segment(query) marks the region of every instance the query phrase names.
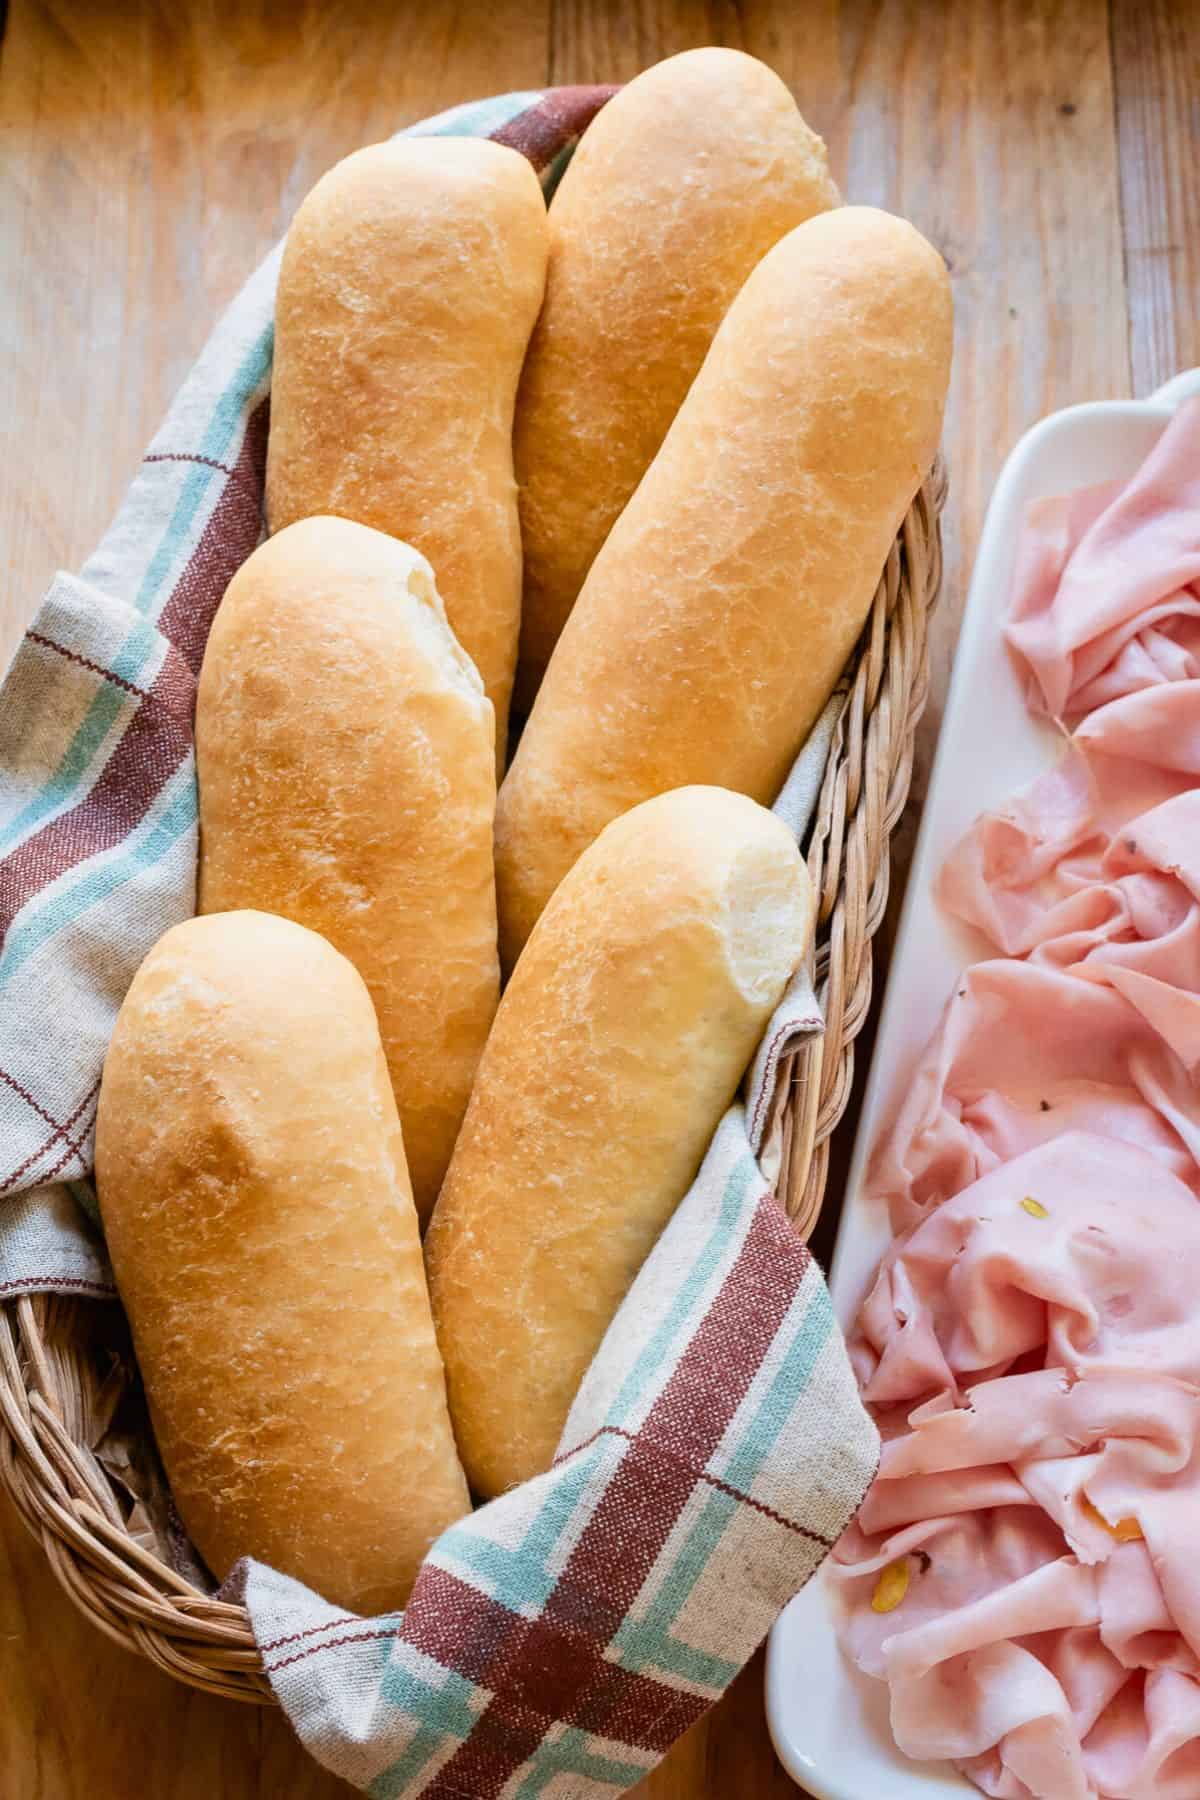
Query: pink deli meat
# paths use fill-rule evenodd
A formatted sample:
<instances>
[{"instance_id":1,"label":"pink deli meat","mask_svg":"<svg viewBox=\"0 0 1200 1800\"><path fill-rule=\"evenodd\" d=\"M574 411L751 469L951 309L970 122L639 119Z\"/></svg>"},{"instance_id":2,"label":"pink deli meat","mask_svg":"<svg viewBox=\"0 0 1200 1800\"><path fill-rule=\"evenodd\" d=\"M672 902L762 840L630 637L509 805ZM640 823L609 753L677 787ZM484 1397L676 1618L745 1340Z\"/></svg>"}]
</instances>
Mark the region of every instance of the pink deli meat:
<instances>
[{"instance_id":1,"label":"pink deli meat","mask_svg":"<svg viewBox=\"0 0 1200 1800\"><path fill-rule=\"evenodd\" d=\"M916 1759L948 1759L997 1800L1200 1800L1200 942L1200 402L1189 404L1130 483L1073 494L1030 509L1008 633L1032 709L1061 722L1065 750L1058 766L974 826L940 872L939 901L988 938L996 954L964 972L872 1163L871 1190L887 1201L895 1237L857 1321L851 1355L885 1441L878 1477L830 1566L844 1603L843 1643L862 1670L888 1683L896 1743Z\"/></svg>"}]
</instances>

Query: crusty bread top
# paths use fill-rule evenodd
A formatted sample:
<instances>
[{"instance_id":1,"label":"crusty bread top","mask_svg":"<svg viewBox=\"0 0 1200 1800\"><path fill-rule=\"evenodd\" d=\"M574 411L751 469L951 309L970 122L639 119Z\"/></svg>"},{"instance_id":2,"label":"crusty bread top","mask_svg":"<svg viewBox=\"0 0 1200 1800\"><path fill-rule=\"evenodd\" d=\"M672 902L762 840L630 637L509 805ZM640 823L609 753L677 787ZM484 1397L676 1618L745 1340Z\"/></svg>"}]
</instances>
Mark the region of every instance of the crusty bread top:
<instances>
[{"instance_id":1,"label":"crusty bread top","mask_svg":"<svg viewBox=\"0 0 1200 1800\"><path fill-rule=\"evenodd\" d=\"M196 724L201 824L200 909L205 912L251 907L281 913L323 934L355 964L371 990L396 1095L418 1212L427 1218L446 1168L499 992L492 843L494 805L493 714L479 677L446 621L429 564L411 545L338 517L302 519L266 541L235 574L215 619L200 677Z\"/></svg>"},{"instance_id":2,"label":"crusty bread top","mask_svg":"<svg viewBox=\"0 0 1200 1800\"><path fill-rule=\"evenodd\" d=\"M426 1243L431 1291L460 1451L473 1487L490 1496L548 1466L576 1387L629 1285L697 1171L709 1139L812 932L813 896L803 860L784 823L743 796L699 786L659 796L613 822L577 861L541 917L502 1000Z\"/></svg>"},{"instance_id":3,"label":"crusty bread top","mask_svg":"<svg viewBox=\"0 0 1200 1800\"><path fill-rule=\"evenodd\" d=\"M549 232L543 195L530 163L516 151L488 140L403 138L357 151L327 173L303 202L287 235L276 301L276 347L266 485L268 519L272 531L311 514L339 514L411 542L429 558L454 632L479 669L503 734L519 629L521 562L511 437L513 409L521 363L542 297Z\"/></svg>"},{"instance_id":4,"label":"crusty bread top","mask_svg":"<svg viewBox=\"0 0 1200 1800\"><path fill-rule=\"evenodd\" d=\"M402 1606L429 1542L468 1507L466 1486L455 1455L399 1124L368 993L352 965L317 934L283 918L247 911L192 918L165 933L140 967L119 1014L104 1071L97 1130L97 1182L109 1250L130 1320L158 1440L182 1517L214 1573L223 1578L237 1557L251 1553L315 1587L334 1604L369 1611Z\"/></svg>"},{"instance_id":5,"label":"crusty bread top","mask_svg":"<svg viewBox=\"0 0 1200 1800\"><path fill-rule=\"evenodd\" d=\"M803 219L839 203L822 140L806 126L784 82L765 64L738 51L713 47L683 52L643 72L613 97L588 127L552 200L546 296L521 379L514 440L526 561L526 612L522 622L522 692L527 705L593 557L662 441L729 305L762 254Z\"/></svg>"},{"instance_id":6,"label":"crusty bread top","mask_svg":"<svg viewBox=\"0 0 1200 1800\"><path fill-rule=\"evenodd\" d=\"M514 318L533 321L543 294L547 227L543 194L530 164L520 153L484 138L403 138L364 148L341 160L320 179L298 209L285 242L277 302L277 382L287 385L295 362L302 400L294 418L272 420L267 473L267 510L271 530L312 513L335 513L396 533L388 509L397 483L436 501L432 478L448 482L454 457L471 450L493 452L510 395L514 334L524 346L525 331L514 332ZM402 325L406 391L390 391L398 325ZM437 467L427 471L414 460L420 445L437 450ZM459 474L469 492L476 472L466 459ZM397 443L412 448L397 468ZM441 504L456 513L455 495L448 493ZM475 402L456 416L456 398ZM398 532L424 549L415 532ZM434 565L443 587L447 571Z\"/></svg>"},{"instance_id":7,"label":"crusty bread top","mask_svg":"<svg viewBox=\"0 0 1200 1800\"><path fill-rule=\"evenodd\" d=\"M310 515L274 534L257 547L233 576L212 630L225 632L239 611L241 630L255 625L259 639L267 643L285 623L296 626L297 619L285 620L286 600L324 607L331 618L331 639L336 636L331 617L341 605L351 608L359 621L395 614L433 672L482 713L487 706L482 679L451 628L430 562L417 548L385 533L338 515ZM259 605L237 603L243 588L264 597ZM312 672L316 686L317 665Z\"/></svg>"},{"instance_id":8,"label":"crusty bread top","mask_svg":"<svg viewBox=\"0 0 1200 1800\"><path fill-rule=\"evenodd\" d=\"M806 220L766 254L732 305L666 439L598 555L557 646L502 790L497 809L497 866L502 960L510 967L538 912L572 862L610 819L656 792L691 783L719 783L772 802L854 644L903 516L936 454L950 367L953 313L946 269L936 250L908 222L872 208L844 207Z\"/></svg>"}]
</instances>

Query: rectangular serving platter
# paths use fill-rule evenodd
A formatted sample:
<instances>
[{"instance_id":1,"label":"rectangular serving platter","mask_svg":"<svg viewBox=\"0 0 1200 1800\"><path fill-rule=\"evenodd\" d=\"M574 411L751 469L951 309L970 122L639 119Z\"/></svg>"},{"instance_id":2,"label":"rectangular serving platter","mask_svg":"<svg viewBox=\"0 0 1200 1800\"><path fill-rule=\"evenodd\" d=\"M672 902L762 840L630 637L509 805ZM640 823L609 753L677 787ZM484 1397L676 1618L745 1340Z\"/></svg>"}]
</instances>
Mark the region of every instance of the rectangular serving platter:
<instances>
[{"instance_id":1,"label":"rectangular serving platter","mask_svg":"<svg viewBox=\"0 0 1200 1800\"><path fill-rule=\"evenodd\" d=\"M1057 760L1062 739L1051 727L1030 718L1003 637L1018 541L1026 506L1035 499L1134 474L1182 400L1200 391L1200 368L1181 375L1145 400L1076 405L1045 418L1019 441L1004 465L987 512L966 605L945 713L899 926L831 1264L830 1287L837 1320L848 1330L890 1238L885 1209L866 1194L865 1179L870 1151L894 1110L900 1089L934 1029L962 965L989 953L981 938L940 911L932 897L933 879L945 856L981 811L997 805ZM891 1738L885 1685L860 1676L842 1656L836 1642L830 1594L820 1573L781 1615L769 1638L766 1677L767 1719L775 1749L788 1773L818 1800L964 1800L978 1791L946 1765L917 1764L900 1755Z\"/></svg>"}]
</instances>

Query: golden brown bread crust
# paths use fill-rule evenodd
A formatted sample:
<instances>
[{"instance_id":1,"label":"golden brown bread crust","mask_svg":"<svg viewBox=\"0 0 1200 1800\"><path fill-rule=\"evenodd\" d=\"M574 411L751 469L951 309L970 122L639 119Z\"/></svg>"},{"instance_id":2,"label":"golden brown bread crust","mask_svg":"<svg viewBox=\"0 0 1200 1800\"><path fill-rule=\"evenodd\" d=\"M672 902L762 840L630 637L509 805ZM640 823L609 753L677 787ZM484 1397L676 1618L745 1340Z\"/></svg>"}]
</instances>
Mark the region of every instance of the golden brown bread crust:
<instances>
[{"instance_id":1,"label":"golden brown bread crust","mask_svg":"<svg viewBox=\"0 0 1200 1800\"><path fill-rule=\"evenodd\" d=\"M107 1243L130 1322L159 1446L182 1519L214 1573L223 1578L238 1557L250 1554L312 1586L333 1604L368 1613L401 1607L429 1543L470 1505L453 1444L397 1116L367 990L349 963L313 932L257 912L192 919L168 932L142 964L119 1015L104 1071L97 1128L96 1171Z\"/></svg>"},{"instance_id":2,"label":"golden brown bread crust","mask_svg":"<svg viewBox=\"0 0 1200 1800\"><path fill-rule=\"evenodd\" d=\"M547 247L546 207L536 175L520 153L487 140L408 138L367 148L338 163L306 197L289 231L279 278L267 478L267 508L272 531L311 514L340 514L412 543L431 561L453 630L477 666L496 711L499 752L503 750L520 615L521 557L511 440L515 394L525 348L542 299Z\"/></svg>"},{"instance_id":3,"label":"golden brown bread crust","mask_svg":"<svg viewBox=\"0 0 1200 1800\"><path fill-rule=\"evenodd\" d=\"M874 209L846 207L809 219L768 252L733 304L658 455L596 558L557 648L497 802L496 842L502 964L509 968L557 882L608 820L650 795L685 783L716 782L770 802L836 680L858 634L898 527L936 452L949 373L952 327L949 283L941 258L910 224Z\"/></svg>"},{"instance_id":4,"label":"golden brown bread crust","mask_svg":"<svg viewBox=\"0 0 1200 1800\"><path fill-rule=\"evenodd\" d=\"M536 927L503 998L426 1242L430 1289L460 1453L473 1489L488 1497L548 1467L580 1379L637 1271L684 1193L812 930L812 896L802 858L783 823L746 798L715 788L691 788L656 798L610 825L570 872Z\"/></svg>"},{"instance_id":5,"label":"golden brown bread crust","mask_svg":"<svg viewBox=\"0 0 1200 1800\"><path fill-rule=\"evenodd\" d=\"M519 388L514 439L525 562L518 701L526 712L592 560L663 440L728 306L762 255L792 227L838 202L821 140L805 125L785 84L766 65L738 51L706 47L669 58L637 77L608 103L586 131L551 204L546 294Z\"/></svg>"},{"instance_id":6,"label":"golden brown bread crust","mask_svg":"<svg viewBox=\"0 0 1200 1800\"><path fill-rule=\"evenodd\" d=\"M260 547L234 576L215 619L200 676L196 724L201 824L200 911L256 908L285 915L325 935L359 969L374 1002L400 1114L418 1214L429 1216L450 1155L499 993L492 831L495 801L492 712L475 670L447 625L429 566L413 549L386 535L338 518L311 518L283 530Z\"/></svg>"}]
</instances>

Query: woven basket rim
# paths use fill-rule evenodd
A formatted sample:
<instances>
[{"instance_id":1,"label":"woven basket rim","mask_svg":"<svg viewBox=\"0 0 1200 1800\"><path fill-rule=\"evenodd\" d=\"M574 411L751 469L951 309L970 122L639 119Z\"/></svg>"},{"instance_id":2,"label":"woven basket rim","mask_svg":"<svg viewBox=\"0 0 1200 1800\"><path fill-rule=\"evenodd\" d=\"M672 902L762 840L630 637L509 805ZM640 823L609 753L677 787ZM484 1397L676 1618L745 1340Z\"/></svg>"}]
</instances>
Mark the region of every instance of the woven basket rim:
<instances>
[{"instance_id":1,"label":"woven basket rim","mask_svg":"<svg viewBox=\"0 0 1200 1800\"><path fill-rule=\"evenodd\" d=\"M805 855L819 906L811 966L827 1030L792 1053L781 1072L766 1141L778 1195L799 1233L807 1239L819 1217L827 1177L829 1139L850 1098L856 1038L867 1016L871 994L871 945L889 894L889 841L909 794L915 731L928 691L928 618L938 599L942 572L940 522L946 494L945 468L940 456L902 524L852 661ZM0 1299L0 1480L72 1601L105 1635L189 1686L250 1704L275 1705L244 1606L202 1592L131 1537L109 1479L88 1446L88 1422L99 1378L84 1322L97 1302L54 1294L22 1294Z\"/></svg>"}]
</instances>

